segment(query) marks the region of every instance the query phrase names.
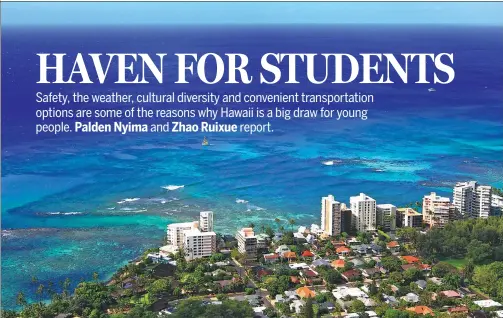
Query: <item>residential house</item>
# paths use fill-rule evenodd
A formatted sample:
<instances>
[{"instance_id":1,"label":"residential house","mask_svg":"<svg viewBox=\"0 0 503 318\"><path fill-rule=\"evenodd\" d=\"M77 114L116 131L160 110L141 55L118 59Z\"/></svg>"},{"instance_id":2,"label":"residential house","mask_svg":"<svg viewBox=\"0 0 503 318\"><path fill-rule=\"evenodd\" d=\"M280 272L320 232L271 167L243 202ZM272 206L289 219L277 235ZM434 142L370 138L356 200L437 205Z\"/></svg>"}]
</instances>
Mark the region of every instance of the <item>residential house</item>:
<instances>
[{"instance_id":1,"label":"residential house","mask_svg":"<svg viewBox=\"0 0 503 318\"><path fill-rule=\"evenodd\" d=\"M302 312L302 308L305 304L305 302L306 301L302 300L295 299L290 305L290 310L298 314L299 314Z\"/></svg>"},{"instance_id":2,"label":"residential house","mask_svg":"<svg viewBox=\"0 0 503 318\"><path fill-rule=\"evenodd\" d=\"M283 258L287 259L289 261L295 260L297 258L297 254L295 252L291 252L291 251L289 252L284 252L283 254Z\"/></svg>"},{"instance_id":3,"label":"residential house","mask_svg":"<svg viewBox=\"0 0 503 318\"><path fill-rule=\"evenodd\" d=\"M346 256L350 254L351 250L347 247L346 246L342 246L337 248L336 249L336 253L341 256Z\"/></svg>"},{"instance_id":4,"label":"residential house","mask_svg":"<svg viewBox=\"0 0 503 318\"><path fill-rule=\"evenodd\" d=\"M305 286L301 287L296 290L296 293L299 297L304 298L311 298L316 296L316 293L307 287Z\"/></svg>"},{"instance_id":5,"label":"residential house","mask_svg":"<svg viewBox=\"0 0 503 318\"><path fill-rule=\"evenodd\" d=\"M469 311L468 307L464 306L460 306L456 307L453 307L448 309L449 314L463 314L467 315L469 312Z\"/></svg>"},{"instance_id":6,"label":"residential house","mask_svg":"<svg viewBox=\"0 0 503 318\"><path fill-rule=\"evenodd\" d=\"M369 245L371 246L370 247L372 251L372 253L377 254L381 254L383 250L383 249L380 245L373 243Z\"/></svg>"},{"instance_id":7,"label":"residential house","mask_svg":"<svg viewBox=\"0 0 503 318\"><path fill-rule=\"evenodd\" d=\"M418 288L422 290L426 289L427 283L425 280L418 280L414 283L418 286Z\"/></svg>"},{"instance_id":8,"label":"residential house","mask_svg":"<svg viewBox=\"0 0 503 318\"><path fill-rule=\"evenodd\" d=\"M474 303L483 309L483 308L498 307L502 307L502 304L491 299L485 299L487 300L482 300L474 301Z\"/></svg>"},{"instance_id":9,"label":"residential house","mask_svg":"<svg viewBox=\"0 0 503 318\"><path fill-rule=\"evenodd\" d=\"M432 309L426 306L417 306L413 307L407 308L407 310L419 315L434 315L434 313Z\"/></svg>"},{"instance_id":10,"label":"residential house","mask_svg":"<svg viewBox=\"0 0 503 318\"><path fill-rule=\"evenodd\" d=\"M345 260L341 259L337 259L337 260L332 261L331 265L332 267L337 269L340 268L344 268L346 263L345 264Z\"/></svg>"},{"instance_id":11,"label":"residential house","mask_svg":"<svg viewBox=\"0 0 503 318\"><path fill-rule=\"evenodd\" d=\"M381 272L379 268L373 267L375 268L367 268L362 270L362 275L367 278L373 278L377 277L381 275Z\"/></svg>"},{"instance_id":12,"label":"residential house","mask_svg":"<svg viewBox=\"0 0 503 318\"><path fill-rule=\"evenodd\" d=\"M302 252L302 257L306 258L310 258L314 257L314 255L311 251L307 250L306 250Z\"/></svg>"},{"instance_id":13,"label":"residential house","mask_svg":"<svg viewBox=\"0 0 503 318\"><path fill-rule=\"evenodd\" d=\"M442 291L441 294L442 294L448 298L460 298L462 297L461 294L456 291L452 290L445 290L447 291Z\"/></svg>"},{"instance_id":14,"label":"residential house","mask_svg":"<svg viewBox=\"0 0 503 318\"><path fill-rule=\"evenodd\" d=\"M390 295L382 294L384 302L389 305L393 307L399 304L399 302L396 298L396 297Z\"/></svg>"},{"instance_id":15,"label":"residential house","mask_svg":"<svg viewBox=\"0 0 503 318\"><path fill-rule=\"evenodd\" d=\"M362 290L358 288L354 287L342 286L337 286L332 292L333 296L337 299L345 299L349 297L352 298L364 297L368 297L368 295Z\"/></svg>"},{"instance_id":16,"label":"residential house","mask_svg":"<svg viewBox=\"0 0 503 318\"><path fill-rule=\"evenodd\" d=\"M275 253L271 253L269 254L265 254L263 255L265 264L266 263L274 263L278 261L280 257L279 256L279 255Z\"/></svg>"},{"instance_id":17,"label":"residential house","mask_svg":"<svg viewBox=\"0 0 503 318\"><path fill-rule=\"evenodd\" d=\"M361 277L361 275L360 271L353 269L346 271L341 274L341 275L345 280L349 282L349 281L353 281Z\"/></svg>"},{"instance_id":18,"label":"residential house","mask_svg":"<svg viewBox=\"0 0 503 318\"><path fill-rule=\"evenodd\" d=\"M386 244L387 249L391 251L393 253L398 252L400 248L400 244L396 241L391 241Z\"/></svg>"},{"instance_id":19,"label":"residential house","mask_svg":"<svg viewBox=\"0 0 503 318\"><path fill-rule=\"evenodd\" d=\"M414 256L403 256L401 257L407 264L420 263L420 259Z\"/></svg>"},{"instance_id":20,"label":"residential house","mask_svg":"<svg viewBox=\"0 0 503 318\"><path fill-rule=\"evenodd\" d=\"M290 252L290 248L286 245L281 245L276 248L275 253L280 254L278 255L283 255L283 253L288 252Z\"/></svg>"},{"instance_id":21,"label":"residential house","mask_svg":"<svg viewBox=\"0 0 503 318\"><path fill-rule=\"evenodd\" d=\"M314 260L311 265L315 268L319 266L330 266L331 264L328 260L322 259L316 259L318 260Z\"/></svg>"},{"instance_id":22,"label":"residential house","mask_svg":"<svg viewBox=\"0 0 503 318\"><path fill-rule=\"evenodd\" d=\"M415 303L419 302L419 296L417 294L411 293L409 293L404 296L400 298L402 299L409 303Z\"/></svg>"}]
</instances>

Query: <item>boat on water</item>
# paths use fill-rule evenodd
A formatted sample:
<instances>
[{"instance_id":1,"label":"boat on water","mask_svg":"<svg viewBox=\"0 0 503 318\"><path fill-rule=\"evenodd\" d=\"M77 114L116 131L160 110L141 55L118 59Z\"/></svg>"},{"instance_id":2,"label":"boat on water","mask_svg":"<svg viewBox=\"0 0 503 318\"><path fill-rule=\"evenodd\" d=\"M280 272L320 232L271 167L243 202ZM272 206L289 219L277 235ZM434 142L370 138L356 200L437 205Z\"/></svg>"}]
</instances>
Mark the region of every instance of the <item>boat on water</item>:
<instances>
[{"instance_id":1,"label":"boat on water","mask_svg":"<svg viewBox=\"0 0 503 318\"><path fill-rule=\"evenodd\" d=\"M202 146L209 146L209 142L205 136L202 142Z\"/></svg>"},{"instance_id":2,"label":"boat on water","mask_svg":"<svg viewBox=\"0 0 503 318\"><path fill-rule=\"evenodd\" d=\"M428 91L430 92L434 92L437 90L434 88L429 88Z\"/></svg>"}]
</instances>

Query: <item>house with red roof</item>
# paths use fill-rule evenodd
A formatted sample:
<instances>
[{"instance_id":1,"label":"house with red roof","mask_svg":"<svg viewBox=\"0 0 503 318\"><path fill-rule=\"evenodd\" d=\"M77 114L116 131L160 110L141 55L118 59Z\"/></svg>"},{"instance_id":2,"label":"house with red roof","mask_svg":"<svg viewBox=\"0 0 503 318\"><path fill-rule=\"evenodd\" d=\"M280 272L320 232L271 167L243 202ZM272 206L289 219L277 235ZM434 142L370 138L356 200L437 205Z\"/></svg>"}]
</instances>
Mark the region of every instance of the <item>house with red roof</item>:
<instances>
[{"instance_id":1,"label":"house with red roof","mask_svg":"<svg viewBox=\"0 0 503 318\"><path fill-rule=\"evenodd\" d=\"M441 294L442 294L448 298L460 298L462 297L461 294L456 291L452 290L445 290L447 291L442 291Z\"/></svg>"},{"instance_id":2,"label":"house with red roof","mask_svg":"<svg viewBox=\"0 0 503 318\"><path fill-rule=\"evenodd\" d=\"M283 253L283 257L287 259L289 261L293 260L297 258L297 254L294 252L291 251Z\"/></svg>"},{"instance_id":3,"label":"house with red roof","mask_svg":"<svg viewBox=\"0 0 503 318\"><path fill-rule=\"evenodd\" d=\"M403 256L401 257L406 263L411 264L416 263L420 263L420 259L414 256Z\"/></svg>"},{"instance_id":4,"label":"house with red roof","mask_svg":"<svg viewBox=\"0 0 503 318\"><path fill-rule=\"evenodd\" d=\"M361 272L355 269L351 269L351 270L346 271L341 274L341 275L345 280L349 282L349 281L353 281L361 277Z\"/></svg>"},{"instance_id":5,"label":"house with red roof","mask_svg":"<svg viewBox=\"0 0 503 318\"><path fill-rule=\"evenodd\" d=\"M400 248L400 244L396 241L392 241L386 244L387 249L391 251L393 253L398 252Z\"/></svg>"},{"instance_id":6,"label":"house with red roof","mask_svg":"<svg viewBox=\"0 0 503 318\"><path fill-rule=\"evenodd\" d=\"M430 315L434 316L434 313L432 309L426 306L417 306L413 307L407 308L407 310L415 313L421 315Z\"/></svg>"},{"instance_id":7,"label":"house with red roof","mask_svg":"<svg viewBox=\"0 0 503 318\"><path fill-rule=\"evenodd\" d=\"M342 256L347 256L351 251L348 247L344 246L343 246L336 248L336 253Z\"/></svg>"},{"instance_id":8,"label":"house with red roof","mask_svg":"<svg viewBox=\"0 0 503 318\"><path fill-rule=\"evenodd\" d=\"M468 314L469 312L469 311L468 307L464 306L460 306L456 307L453 307L448 309L448 312L451 314Z\"/></svg>"},{"instance_id":9,"label":"house with red roof","mask_svg":"<svg viewBox=\"0 0 503 318\"><path fill-rule=\"evenodd\" d=\"M338 259L333 261L332 260L331 265L332 267L337 269L338 268L344 268L346 263L345 264L345 260L341 259Z\"/></svg>"},{"instance_id":10,"label":"house with red roof","mask_svg":"<svg viewBox=\"0 0 503 318\"><path fill-rule=\"evenodd\" d=\"M306 258L310 258L314 257L314 255L311 251L307 250L305 250L304 252L303 250L302 257Z\"/></svg>"},{"instance_id":11,"label":"house with red roof","mask_svg":"<svg viewBox=\"0 0 503 318\"><path fill-rule=\"evenodd\" d=\"M280 257L279 256L279 255L275 253L270 253L272 254L265 254L263 255L265 264L266 263L273 263L278 261Z\"/></svg>"},{"instance_id":12,"label":"house with red roof","mask_svg":"<svg viewBox=\"0 0 503 318\"><path fill-rule=\"evenodd\" d=\"M309 287L303 286L305 287L301 287L296 290L297 295L302 298L311 298L316 296L316 293L308 288Z\"/></svg>"}]
</instances>

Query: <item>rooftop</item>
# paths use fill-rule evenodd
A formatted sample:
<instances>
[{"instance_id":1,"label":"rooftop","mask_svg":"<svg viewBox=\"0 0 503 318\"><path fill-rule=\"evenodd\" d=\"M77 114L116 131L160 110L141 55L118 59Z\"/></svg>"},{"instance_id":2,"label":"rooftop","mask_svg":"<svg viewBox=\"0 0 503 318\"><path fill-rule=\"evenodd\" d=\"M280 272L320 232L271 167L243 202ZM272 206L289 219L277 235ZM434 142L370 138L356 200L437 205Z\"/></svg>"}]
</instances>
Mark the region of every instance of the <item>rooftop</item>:
<instances>
[{"instance_id":1,"label":"rooftop","mask_svg":"<svg viewBox=\"0 0 503 318\"><path fill-rule=\"evenodd\" d=\"M374 199L367 195L363 193L361 193L357 196L354 196L350 197L350 202L361 201L375 201Z\"/></svg>"},{"instance_id":2,"label":"rooftop","mask_svg":"<svg viewBox=\"0 0 503 318\"><path fill-rule=\"evenodd\" d=\"M410 264L412 263L416 263L420 262L420 259L414 256L402 256L402 259L406 262Z\"/></svg>"},{"instance_id":3,"label":"rooftop","mask_svg":"<svg viewBox=\"0 0 503 318\"><path fill-rule=\"evenodd\" d=\"M482 300L474 301L475 304L482 308L495 307L501 307L502 305L502 304L495 301L491 299L486 299L488 300Z\"/></svg>"},{"instance_id":4,"label":"rooftop","mask_svg":"<svg viewBox=\"0 0 503 318\"><path fill-rule=\"evenodd\" d=\"M422 214L415 210L411 208L400 208L396 210L398 211L398 212L403 214L407 216L421 216Z\"/></svg>"},{"instance_id":5,"label":"rooftop","mask_svg":"<svg viewBox=\"0 0 503 318\"><path fill-rule=\"evenodd\" d=\"M243 228L239 231L240 233L243 237L253 237L255 236L253 228Z\"/></svg>"},{"instance_id":6,"label":"rooftop","mask_svg":"<svg viewBox=\"0 0 503 318\"><path fill-rule=\"evenodd\" d=\"M424 315L432 315L434 314L432 309L426 306L417 306L413 307L407 308L408 311L411 311L417 314Z\"/></svg>"},{"instance_id":7,"label":"rooftop","mask_svg":"<svg viewBox=\"0 0 503 318\"><path fill-rule=\"evenodd\" d=\"M396 206L392 204L378 204L376 207L384 209L388 209L393 208Z\"/></svg>"}]
</instances>

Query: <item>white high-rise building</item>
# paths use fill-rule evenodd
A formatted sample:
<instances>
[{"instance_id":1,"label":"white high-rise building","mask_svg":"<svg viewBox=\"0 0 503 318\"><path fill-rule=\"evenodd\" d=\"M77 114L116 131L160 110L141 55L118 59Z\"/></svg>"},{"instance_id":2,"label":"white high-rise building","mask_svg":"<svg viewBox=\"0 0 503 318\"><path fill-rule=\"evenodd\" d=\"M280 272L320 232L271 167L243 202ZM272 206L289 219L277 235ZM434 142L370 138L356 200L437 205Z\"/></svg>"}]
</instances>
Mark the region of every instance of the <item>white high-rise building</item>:
<instances>
[{"instance_id":1,"label":"white high-rise building","mask_svg":"<svg viewBox=\"0 0 503 318\"><path fill-rule=\"evenodd\" d=\"M477 186L475 194L474 202L472 206L472 217L487 218L491 215L492 190L492 186Z\"/></svg>"},{"instance_id":2,"label":"white high-rise building","mask_svg":"<svg viewBox=\"0 0 503 318\"><path fill-rule=\"evenodd\" d=\"M252 228L243 228L237 232L236 237L238 244L238 251L249 259L254 259L257 255L257 238Z\"/></svg>"},{"instance_id":3,"label":"white high-rise building","mask_svg":"<svg viewBox=\"0 0 503 318\"><path fill-rule=\"evenodd\" d=\"M329 195L326 197L322 197L321 218L321 228L326 235L335 236L341 234L341 203L335 200L333 195Z\"/></svg>"},{"instance_id":4,"label":"white high-rise building","mask_svg":"<svg viewBox=\"0 0 503 318\"><path fill-rule=\"evenodd\" d=\"M207 232L203 232L198 228L192 228L194 229L183 231L183 238L185 258L188 260L191 260L204 257L207 257L216 252L216 233L211 231Z\"/></svg>"},{"instance_id":5,"label":"white high-rise building","mask_svg":"<svg viewBox=\"0 0 503 318\"><path fill-rule=\"evenodd\" d=\"M491 215L492 188L489 186L481 186L475 181L470 181L468 182L461 182L456 184L453 190L453 203L459 213L464 217L470 218L475 217L486 218Z\"/></svg>"},{"instance_id":6,"label":"white high-rise building","mask_svg":"<svg viewBox=\"0 0 503 318\"><path fill-rule=\"evenodd\" d=\"M376 213L377 225L378 225L382 226L385 231L395 231L396 229L396 213L397 209L395 205L389 204L380 204L376 206Z\"/></svg>"},{"instance_id":7,"label":"white high-rise building","mask_svg":"<svg viewBox=\"0 0 503 318\"><path fill-rule=\"evenodd\" d=\"M425 195L423 198L423 223L427 224L431 227L438 227L443 228L448 222L456 219L456 207L450 203L450 199L448 197L444 197L438 196L434 191L429 195Z\"/></svg>"},{"instance_id":8,"label":"white high-rise building","mask_svg":"<svg viewBox=\"0 0 503 318\"><path fill-rule=\"evenodd\" d=\"M167 241L168 245L175 245L173 246L183 247L184 242L183 237L183 235L184 231L191 230L194 228L198 228L199 225L197 221L193 221L195 222L176 223L170 224L167 226Z\"/></svg>"},{"instance_id":9,"label":"white high-rise building","mask_svg":"<svg viewBox=\"0 0 503 318\"><path fill-rule=\"evenodd\" d=\"M199 226L201 231L204 232L212 232L213 230L213 212L211 211L202 211L204 212L200 212L200 217Z\"/></svg>"},{"instance_id":10,"label":"white high-rise building","mask_svg":"<svg viewBox=\"0 0 503 318\"><path fill-rule=\"evenodd\" d=\"M209 256L216 251L216 233L213 232L213 212L209 211L200 212L200 222L196 221L190 222L169 224L167 227L167 240L168 246L179 248L183 248L186 260L192 260L198 258Z\"/></svg>"},{"instance_id":11,"label":"white high-rise building","mask_svg":"<svg viewBox=\"0 0 503 318\"><path fill-rule=\"evenodd\" d=\"M372 198L362 193L359 194L361 195L357 196L350 197L350 203L352 214L353 220L357 231L361 232L365 231L369 231L376 230L377 221L376 218L376 201Z\"/></svg>"},{"instance_id":12,"label":"white high-rise building","mask_svg":"<svg viewBox=\"0 0 503 318\"><path fill-rule=\"evenodd\" d=\"M491 202L492 200L491 207L491 215L498 216L502 216L503 214L503 197L498 195L493 194L492 197Z\"/></svg>"}]
</instances>

